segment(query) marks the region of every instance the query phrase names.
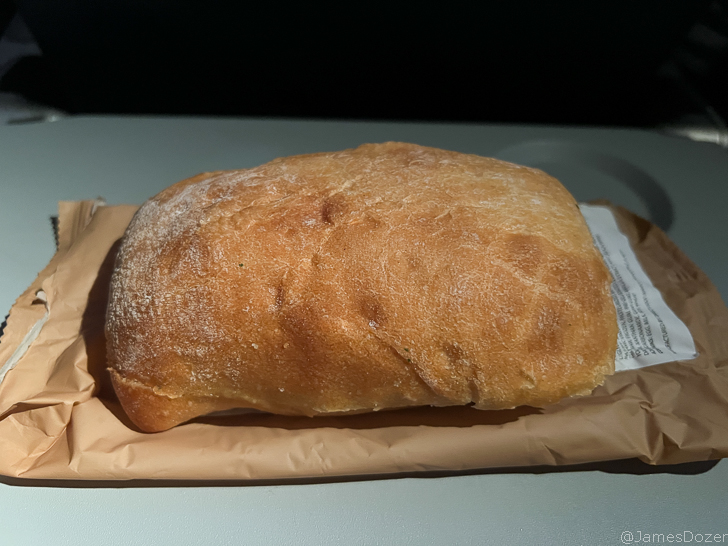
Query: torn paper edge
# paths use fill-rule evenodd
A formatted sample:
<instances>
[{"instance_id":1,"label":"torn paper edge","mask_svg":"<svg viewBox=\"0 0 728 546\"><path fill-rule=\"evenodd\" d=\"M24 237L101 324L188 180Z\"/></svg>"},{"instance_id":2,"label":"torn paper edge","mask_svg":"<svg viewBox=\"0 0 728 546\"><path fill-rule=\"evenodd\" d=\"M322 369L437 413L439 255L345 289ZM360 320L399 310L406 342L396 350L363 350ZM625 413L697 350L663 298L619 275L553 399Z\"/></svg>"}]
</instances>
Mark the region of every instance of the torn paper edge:
<instances>
[{"instance_id":1,"label":"torn paper edge","mask_svg":"<svg viewBox=\"0 0 728 546\"><path fill-rule=\"evenodd\" d=\"M49 318L50 310L46 294L43 290L39 290L36 294L36 299L42 301L46 310L44 316L35 323L28 332L16 349L4 364L0 368L0 382L1 384L5 376L21 359L41 332L43 326Z\"/></svg>"}]
</instances>

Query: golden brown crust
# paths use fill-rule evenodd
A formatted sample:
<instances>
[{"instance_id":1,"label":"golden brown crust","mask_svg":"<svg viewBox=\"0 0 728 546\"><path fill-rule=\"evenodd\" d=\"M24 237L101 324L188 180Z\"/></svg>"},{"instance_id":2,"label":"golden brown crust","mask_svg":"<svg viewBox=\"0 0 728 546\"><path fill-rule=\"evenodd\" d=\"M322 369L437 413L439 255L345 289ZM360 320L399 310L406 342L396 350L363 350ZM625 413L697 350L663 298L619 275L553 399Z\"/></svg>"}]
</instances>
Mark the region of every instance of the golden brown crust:
<instances>
[{"instance_id":1,"label":"golden brown crust","mask_svg":"<svg viewBox=\"0 0 728 546\"><path fill-rule=\"evenodd\" d=\"M610 278L573 198L560 183L543 172L487 158L399 143L385 143L342 152L282 158L253 169L205 174L172 186L145 203L128 228L113 275L107 324L108 354L114 385L130 418L145 431L163 430L202 413L238 406L285 414L310 415L421 405L473 405L483 409L546 405L569 395L588 393L613 371L617 329L610 289Z\"/></svg>"}]
</instances>

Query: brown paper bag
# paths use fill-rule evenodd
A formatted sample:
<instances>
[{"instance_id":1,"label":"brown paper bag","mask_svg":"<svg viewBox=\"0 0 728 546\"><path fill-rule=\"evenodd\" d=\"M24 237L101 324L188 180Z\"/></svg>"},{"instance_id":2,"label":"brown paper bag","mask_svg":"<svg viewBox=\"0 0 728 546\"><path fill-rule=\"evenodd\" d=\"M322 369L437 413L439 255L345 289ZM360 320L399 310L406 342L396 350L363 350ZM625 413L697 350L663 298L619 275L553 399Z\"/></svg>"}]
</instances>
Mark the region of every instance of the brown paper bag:
<instances>
[{"instance_id":1,"label":"brown paper bag","mask_svg":"<svg viewBox=\"0 0 728 546\"><path fill-rule=\"evenodd\" d=\"M0 347L0 473L12 477L75 479L165 479L232 480L359 476L422 471L457 471L500 467L575 464L637 457L647 463L664 464L715 459L728 455L728 311L708 278L656 227L622 209L613 209L621 229L629 238L639 260L669 306L690 329L700 356L693 360L616 373L589 396L568 399L544 409L524 407L505 411L479 411L467 407L410 409L341 417L291 418L260 413L207 416L162 433L144 434L132 426L115 398L105 367L104 317L109 281L117 244L137 207L127 206L105 207L93 202L60 203L58 252L12 309Z\"/></svg>"}]
</instances>

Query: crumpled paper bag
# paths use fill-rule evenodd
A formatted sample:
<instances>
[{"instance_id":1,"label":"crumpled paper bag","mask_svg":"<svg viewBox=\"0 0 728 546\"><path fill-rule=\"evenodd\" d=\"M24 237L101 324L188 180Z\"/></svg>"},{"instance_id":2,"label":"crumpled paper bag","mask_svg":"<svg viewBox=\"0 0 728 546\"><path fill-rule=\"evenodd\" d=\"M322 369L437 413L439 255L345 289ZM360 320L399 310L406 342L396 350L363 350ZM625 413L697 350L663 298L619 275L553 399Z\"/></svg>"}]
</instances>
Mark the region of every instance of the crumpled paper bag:
<instances>
[{"instance_id":1,"label":"crumpled paper bag","mask_svg":"<svg viewBox=\"0 0 728 546\"><path fill-rule=\"evenodd\" d=\"M0 474L12 477L103 480L150 479L238 480L361 476L423 471L456 471L501 467L575 464L637 457L655 465L715 459L728 456L728 311L712 283L657 227L623 209L612 208L621 230L627 235L645 271L678 317L689 327L698 351L698 358L616 373L589 396L567 399L544 409L524 407L501 411L479 411L467 407L410 409L337 417L285 417L261 413L214 415L200 418L165 432L148 435L137 430L124 414L111 388L105 361L104 319L109 280L118 243L137 206L104 206L96 202L62 202L59 207L58 253L13 307L0 346Z\"/></svg>"}]
</instances>

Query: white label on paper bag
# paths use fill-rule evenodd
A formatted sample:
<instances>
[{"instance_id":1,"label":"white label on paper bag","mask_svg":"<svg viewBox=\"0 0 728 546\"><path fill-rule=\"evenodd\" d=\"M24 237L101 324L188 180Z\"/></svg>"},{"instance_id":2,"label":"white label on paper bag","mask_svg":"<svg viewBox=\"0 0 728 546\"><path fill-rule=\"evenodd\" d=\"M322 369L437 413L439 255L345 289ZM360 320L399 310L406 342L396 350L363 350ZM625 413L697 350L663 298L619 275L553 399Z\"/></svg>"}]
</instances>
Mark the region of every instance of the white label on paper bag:
<instances>
[{"instance_id":1,"label":"white label on paper bag","mask_svg":"<svg viewBox=\"0 0 728 546\"><path fill-rule=\"evenodd\" d=\"M612 294L616 308L619 329L616 359L616 371L630 370L673 361L694 359L697 355L695 345L689 330L667 305L661 295L642 268L625 235L619 231L616 221L608 208L581 204L580 208L592 234L596 246L602 254L605 262L613 277Z\"/></svg>"}]
</instances>

